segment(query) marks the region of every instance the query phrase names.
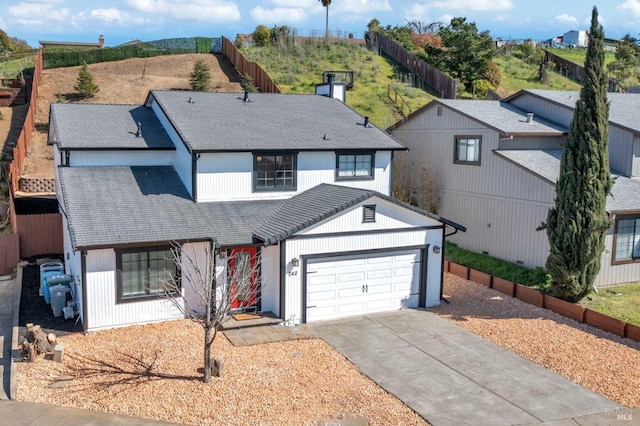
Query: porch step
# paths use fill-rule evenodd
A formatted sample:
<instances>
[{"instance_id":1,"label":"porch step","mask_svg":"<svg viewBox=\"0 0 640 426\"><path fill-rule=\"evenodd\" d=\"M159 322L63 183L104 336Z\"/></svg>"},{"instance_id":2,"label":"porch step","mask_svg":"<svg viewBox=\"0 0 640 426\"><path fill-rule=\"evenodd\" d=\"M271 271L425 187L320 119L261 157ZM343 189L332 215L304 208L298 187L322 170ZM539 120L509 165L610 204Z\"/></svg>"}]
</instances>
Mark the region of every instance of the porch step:
<instances>
[{"instance_id":1,"label":"porch step","mask_svg":"<svg viewBox=\"0 0 640 426\"><path fill-rule=\"evenodd\" d=\"M237 320L230 315L229 319L222 324L222 330L227 330L261 326L274 325L279 324L284 321L271 312L259 312L260 317L251 319L243 320Z\"/></svg>"}]
</instances>

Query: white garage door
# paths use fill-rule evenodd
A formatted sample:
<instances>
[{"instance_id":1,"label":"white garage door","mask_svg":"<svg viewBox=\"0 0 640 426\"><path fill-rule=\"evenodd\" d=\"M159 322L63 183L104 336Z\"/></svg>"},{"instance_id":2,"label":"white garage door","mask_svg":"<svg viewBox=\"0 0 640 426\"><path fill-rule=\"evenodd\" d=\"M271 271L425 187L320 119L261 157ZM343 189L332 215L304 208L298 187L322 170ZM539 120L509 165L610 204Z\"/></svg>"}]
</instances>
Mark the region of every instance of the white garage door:
<instances>
[{"instance_id":1,"label":"white garage door","mask_svg":"<svg viewBox=\"0 0 640 426\"><path fill-rule=\"evenodd\" d=\"M419 306L420 250L388 252L375 254L313 259L307 261L306 283L307 287L307 322L337 318L368 313L386 311Z\"/></svg>"}]
</instances>

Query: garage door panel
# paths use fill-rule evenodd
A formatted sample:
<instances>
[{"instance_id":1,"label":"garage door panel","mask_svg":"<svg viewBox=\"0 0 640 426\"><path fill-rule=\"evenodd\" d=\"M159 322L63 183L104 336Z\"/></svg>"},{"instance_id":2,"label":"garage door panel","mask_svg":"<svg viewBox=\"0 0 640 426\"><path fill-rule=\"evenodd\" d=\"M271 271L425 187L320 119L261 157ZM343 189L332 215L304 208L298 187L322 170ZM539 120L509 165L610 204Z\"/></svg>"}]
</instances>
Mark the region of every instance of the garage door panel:
<instances>
[{"instance_id":1,"label":"garage door panel","mask_svg":"<svg viewBox=\"0 0 640 426\"><path fill-rule=\"evenodd\" d=\"M316 304L319 302L327 300L331 301L331 303L335 303L337 296L336 291L332 289L333 290L319 291L308 295L308 301L314 304Z\"/></svg>"},{"instance_id":2,"label":"garage door panel","mask_svg":"<svg viewBox=\"0 0 640 426\"><path fill-rule=\"evenodd\" d=\"M420 249L414 250L379 253L371 255L350 255L341 257L312 259L307 262L307 321L313 321L418 306L419 300Z\"/></svg>"}]
</instances>

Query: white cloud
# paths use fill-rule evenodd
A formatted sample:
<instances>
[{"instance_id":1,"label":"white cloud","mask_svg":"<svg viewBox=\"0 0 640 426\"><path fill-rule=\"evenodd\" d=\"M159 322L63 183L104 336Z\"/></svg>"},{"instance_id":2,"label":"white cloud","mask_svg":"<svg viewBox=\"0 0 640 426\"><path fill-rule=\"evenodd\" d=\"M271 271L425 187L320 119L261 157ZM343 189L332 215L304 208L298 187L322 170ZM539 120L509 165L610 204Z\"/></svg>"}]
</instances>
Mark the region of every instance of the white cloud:
<instances>
[{"instance_id":1,"label":"white cloud","mask_svg":"<svg viewBox=\"0 0 640 426\"><path fill-rule=\"evenodd\" d=\"M370 14L376 12L390 11L392 10L388 0L342 0L338 2L333 2L330 6L334 11L345 14L352 15Z\"/></svg>"},{"instance_id":2,"label":"white cloud","mask_svg":"<svg viewBox=\"0 0 640 426\"><path fill-rule=\"evenodd\" d=\"M438 0L431 3L431 7L442 9L448 9L470 11L484 11L507 10L514 8L512 0Z\"/></svg>"},{"instance_id":3,"label":"white cloud","mask_svg":"<svg viewBox=\"0 0 640 426\"><path fill-rule=\"evenodd\" d=\"M149 19L142 17L137 17L112 7L105 9L96 9L86 12L83 11L72 17L71 22L78 27L85 27L87 28L99 25L102 26L126 26L148 24L150 23Z\"/></svg>"},{"instance_id":4,"label":"white cloud","mask_svg":"<svg viewBox=\"0 0 640 426\"><path fill-rule=\"evenodd\" d=\"M218 0L178 0L174 1L160 0L125 0L125 4L138 11L151 14L155 17L161 16L181 20L188 20L208 22L212 23L217 22L230 22L239 21L241 17L238 7L235 3Z\"/></svg>"},{"instance_id":5,"label":"white cloud","mask_svg":"<svg viewBox=\"0 0 640 426\"><path fill-rule=\"evenodd\" d=\"M440 22L445 26L449 25L454 16L449 14L444 14L435 21Z\"/></svg>"},{"instance_id":6,"label":"white cloud","mask_svg":"<svg viewBox=\"0 0 640 426\"><path fill-rule=\"evenodd\" d=\"M0 17L0 28L7 28L7 26L6 22L1 18L3 17Z\"/></svg>"},{"instance_id":7,"label":"white cloud","mask_svg":"<svg viewBox=\"0 0 640 426\"><path fill-rule=\"evenodd\" d=\"M308 16L304 10L300 8L277 7L272 9L267 9L260 6L251 9L250 14L256 23L263 24L300 23L306 21Z\"/></svg>"},{"instance_id":8,"label":"white cloud","mask_svg":"<svg viewBox=\"0 0 640 426\"><path fill-rule=\"evenodd\" d=\"M638 0L628 0L623 3L619 4L617 7L617 9L630 12L634 17L640 17L640 1Z\"/></svg>"},{"instance_id":9,"label":"white cloud","mask_svg":"<svg viewBox=\"0 0 640 426\"><path fill-rule=\"evenodd\" d=\"M320 2L316 0L268 0L267 3L277 7L284 8L293 8L309 10L310 9L318 9L323 7ZM334 5L332 4L330 7Z\"/></svg>"},{"instance_id":10,"label":"white cloud","mask_svg":"<svg viewBox=\"0 0 640 426\"><path fill-rule=\"evenodd\" d=\"M579 20L575 17L567 14L568 13L564 13L560 15L558 15L554 18L553 22L560 24L570 24L577 25Z\"/></svg>"},{"instance_id":11,"label":"white cloud","mask_svg":"<svg viewBox=\"0 0 640 426\"><path fill-rule=\"evenodd\" d=\"M61 3L61 0L47 0L49 1L31 2L23 2L14 6L10 6L8 15L17 23L23 25L42 25L46 22L58 22L68 20L72 14L68 8L55 9L55 5Z\"/></svg>"}]
</instances>

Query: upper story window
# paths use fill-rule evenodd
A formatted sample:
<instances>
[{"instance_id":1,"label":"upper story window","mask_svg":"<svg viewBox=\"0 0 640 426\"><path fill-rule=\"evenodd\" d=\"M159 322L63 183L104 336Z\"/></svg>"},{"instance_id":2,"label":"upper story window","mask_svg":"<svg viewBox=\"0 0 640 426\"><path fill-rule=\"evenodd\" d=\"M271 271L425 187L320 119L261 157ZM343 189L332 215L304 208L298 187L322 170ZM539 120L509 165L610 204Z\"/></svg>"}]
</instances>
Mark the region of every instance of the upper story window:
<instances>
[{"instance_id":1,"label":"upper story window","mask_svg":"<svg viewBox=\"0 0 640 426\"><path fill-rule=\"evenodd\" d=\"M369 153L340 153L336 155L336 180L360 180L373 179L374 175L375 159L375 153L367 152Z\"/></svg>"},{"instance_id":2,"label":"upper story window","mask_svg":"<svg viewBox=\"0 0 640 426\"><path fill-rule=\"evenodd\" d=\"M461 164L480 165L481 140L481 136L456 136L455 139L454 164Z\"/></svg>"},{"instance_id":3,"label":"upper story window","mask_svg":"<svg viewBox=\"0 0 640 426\"><path fill-rule=\"evenodd\" d=\"M616 220L614 240L614 246L615 250L613 258L613 261L622 263L640 261L640 216L635 217L623 216Z\"/></svg>"},{"instance_id":4,"label":"upper story window","mask_svg":"<svg viewBox=\"0 0 640 426\"><path fill-rule=\"evenodd\" d=\"M179 283L178 270L172 250L167 247L158 248L125 250L116 251L116 258L118 274L118 302L134 301L166 294L173 284Z\"/></svg>"},{"instance_id":5,"label":"upper story window","mask_svg":"<svg viewBox=\"0 0 640 426\"><path fill-rule=\"evenodd\" d=\"M297 159L295 154L279 154L275 155L267 154L254 154L254 190L259 191L271 191L275 190L292 191L296 189Z\"/></svg>"}]
</instances>

